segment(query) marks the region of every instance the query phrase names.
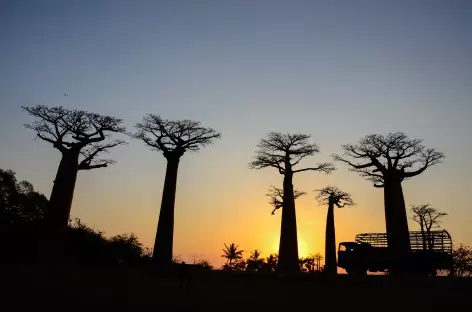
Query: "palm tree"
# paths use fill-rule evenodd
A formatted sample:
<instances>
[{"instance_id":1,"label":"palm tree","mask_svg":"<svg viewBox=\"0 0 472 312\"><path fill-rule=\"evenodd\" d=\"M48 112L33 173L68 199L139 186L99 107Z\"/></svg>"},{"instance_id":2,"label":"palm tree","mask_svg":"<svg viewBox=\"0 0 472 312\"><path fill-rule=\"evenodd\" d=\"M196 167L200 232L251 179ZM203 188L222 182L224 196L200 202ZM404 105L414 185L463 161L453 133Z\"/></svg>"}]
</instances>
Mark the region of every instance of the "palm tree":
<instances>
[{"instance_id":1,"label":"palm tree","mask_svg":"<svg viewBox=\"0 0 472 312\"><path fill-rule=\"evenodd\" d=\"M252 251L250 256L249 259L249 260L256 261L260 260L261 251L257 249L256 249Z\"/></svg>"},{"instance_id":2,"label":"palm tree","mask_svg":"<svg viewBox=\"0 0 472 312\"><path fill-rule=\"evenodd\" d=\"M349 193L344 192L334 186L328 186L320 190L317 190L318 194L316 198L320 204L328 204L328 208L326 225L325 248L325 255L326 259L325 264L325 271L330 274L337 274L336 249L335 229L334 218L334 206L341 208L345 206L351 206L355 205Z\"/></svg>"},{"instance_id":3,"label":"palm tree","mask_svg":"<svg viewBox=\"0 0 472 312\"><path fill-rule=\"evenodd\" d=\"M239 250L239 245L237 245L233 243L232 242L229 246L225 244L224 243L225 248L223 250L223 255L220 256L227 259L227 263L230 267L233 265L233 261L241 260L243 257L242 253L243 255L244 250Z\"/></svg>"},{"instance_id":4,"label":"palm tree","mask_svg":"<svg viewBox=\"0 0 472 312\"><path fill-rule=\"evenodd\" d=\"M316 266L316 271L321 271L321 261L323 258L321 254L320 253L316 253L316 254L312 256L313 259ZM326 264L325 265L326 267Z\"/></svg>"},{"instance_id":5,"label":"palm tree","mask_svg":"<svg viewBox=\"0 0 472 312\"><path fill-rule=\"evenodd\" d=\"M271 254L268 258L267 256L264 262L263 260L263 267L264 271L271 272L275 272L277 267L278 259L278 254Z\"/></svg>"},{"instance_id":6,"label":"palm tree","mask_svg":"<svg viewBox=\"0 0 472 312\"><path fill-rule=\"evenodd\" d=\"M257 249L256 249L252 251L250 256L247 261L247 266L246 270L249 271L260 271L264 264L264 259L260 257L261 255L261 251Z\"/></svg>"}]
</instances>

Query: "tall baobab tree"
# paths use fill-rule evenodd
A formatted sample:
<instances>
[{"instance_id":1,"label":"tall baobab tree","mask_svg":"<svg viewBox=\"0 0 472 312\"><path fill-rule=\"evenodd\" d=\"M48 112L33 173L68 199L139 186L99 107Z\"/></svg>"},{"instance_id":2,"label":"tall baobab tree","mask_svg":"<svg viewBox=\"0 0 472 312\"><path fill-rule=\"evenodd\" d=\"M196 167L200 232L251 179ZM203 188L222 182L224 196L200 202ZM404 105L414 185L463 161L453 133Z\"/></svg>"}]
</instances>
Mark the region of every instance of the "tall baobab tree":
<instances>
[{"instance_id":1,"label":"tall baobab tree","mask_svg":"<svg viewBox=\"0 0 472 312\"><path fill-rule=\"evenodd\" d=\"M100 154L108 153L110 149L119 145L125 144L125 141L117 139L111 140L110 133L124 133L125 129L122 125L122 119L96 114L81 110L72 110L61 107L49 107L42 105L37 105L30 107L21 107L28 113L37 119L31 123L24 126L29 129L35 131L37 137L53 145L62 155L55 179L48 206L46 219L45 250L47 254L59 252L64 238L65 230L68 224L77 175L79 170L88 170L105 167L115 162L113 160L100 158Z\"/></svg>"},{"instance_id":2,"label":"tall baobab tree","mask_svg":"<svg viewBox=\"0 0 472 312\"><path fill-rule=\"evenodd\" d=\"M305 134L297 134L272 132L259 142L255 158L250 164L250 168L255 169L260 169L268 167L276 168L283 177L283 201L280 242L279 247L279 258L277 267L277 271L282 272L299 272L298 245L294 191L292 182L294 173L308 171L320 171L328 174L335 169L333 165L329 163L323 163L319 164L315 167L310 167L299 169L293 168L300 163L300 161L306 157L314 155L315 152L319 152L319 147L315 144L310 144L308 140L312 136Z\"/></svg>"},{"instance_id":3,"label":"tall baobab tree","mask_svg":"<svg viewBox=\"0 0 472 312\"><path fill-rule=\"evenodd\" d=\"M316 200L321 204L328 204L328 209L326 223L325 248L325 272L329 274L337 274L336 247L334 212L334 207L342 208L342 207L355 205L349 193L347 193L334 186L328 186L317 191Z\"/></svg>"},{"instance_id":4,"label":"tall baobab tree","mask_svg":"<svg viewBox=\"0 0 472 312\"><path fill-rule=\"evenodd\" d=\"M153 253L153 260L159 267L169 267L172 263L173 238L174 230L174 210L178 170L180 159L187 151L195 152L212 143L216 139L220 138L222 135L211 128L202 127L200 122L189 120L176 120L176 121L164 119L157 115L151 114L146 114L140 123L136 124L137 132L131 136L137 139L140 139L152 149L162 152L167 161L167 165L159 217L154 246Z\"/></svg>"},{"instance_id":5,"label":"tall baobab tree","mask_svg":"<svg viewBox=\"0 0 472 312\"><path fill-rule=\"evenodd\" d=\"M443 217L447 216L448 213L440 212L435 208L429 204L417 205L411 205L410 208L413 214L411 219L420 225L420 229L422 234L423 244L423 250L433 250L433 240L431 236L431 231L438 228L441 222Z\"/></svg>"},{"instance_id":6,"label":"tall baobab tree","mask_svg":"<svg viewBox=\"0 0 472 312\"><path fill-rule=\"evenodd\" d=\"M426 148L419 139L409 139L405 133L398 132L385 135L374 134L365 136L358 144L347 144L342 146L345 157L334 154L334 159L348 164L351 170L358 173L373 183L375 187L384 188L384 198L388 247L399 257L410 250L409 232L408 227L405 203L401 184L405 180L421 174L428 168L441 162L445 157L443 153L437 151L433 148Z\"/></svg>"}]
</instances>

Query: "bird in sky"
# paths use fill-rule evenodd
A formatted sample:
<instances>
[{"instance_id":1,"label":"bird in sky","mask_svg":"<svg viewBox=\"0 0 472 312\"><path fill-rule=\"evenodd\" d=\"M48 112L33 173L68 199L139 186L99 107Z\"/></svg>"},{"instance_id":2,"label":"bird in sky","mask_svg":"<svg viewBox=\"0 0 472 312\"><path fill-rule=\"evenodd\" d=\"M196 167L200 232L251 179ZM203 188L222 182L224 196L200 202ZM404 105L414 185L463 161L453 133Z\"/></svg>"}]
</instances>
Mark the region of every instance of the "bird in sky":
<instances>
[{"instance_id":1,"label":"bird in sky","mask_svg":"<svg viewBox=\"0 0 472 312\"><path fill-rule=\"evenodd\" d=\"M68 94L66 93L64 93L64 96L68 96Z\"/></svg>"}]
</instances>

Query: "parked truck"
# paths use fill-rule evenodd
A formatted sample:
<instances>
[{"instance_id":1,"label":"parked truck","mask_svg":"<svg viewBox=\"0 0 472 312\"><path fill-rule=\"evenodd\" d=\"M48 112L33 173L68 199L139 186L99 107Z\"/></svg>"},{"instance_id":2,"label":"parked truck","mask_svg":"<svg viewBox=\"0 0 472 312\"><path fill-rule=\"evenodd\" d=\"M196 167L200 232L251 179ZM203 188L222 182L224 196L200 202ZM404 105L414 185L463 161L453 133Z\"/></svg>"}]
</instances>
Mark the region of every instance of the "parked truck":
<instances>
[{"instance_id":1,"label":"parked truck","mask_svg":"<svg viewBox=\"0 0 472 312\"><path fill-rule=\"evenodd\" d=\"M431 231L428 235L419 231L414 231L410 232L410 239L411 251L405 254L399 255L394 254L388 247L386 233L367 233L357 234L354 242L340 242L338 250L338 266L345 269L348 274L364 275L368 272L386 272L398 268L404 271L420 275L435 275L438 270L451 270L453 262L452 255L452 240L450 234L445 230L439 231Z\"/></svg>"}]
</instances>

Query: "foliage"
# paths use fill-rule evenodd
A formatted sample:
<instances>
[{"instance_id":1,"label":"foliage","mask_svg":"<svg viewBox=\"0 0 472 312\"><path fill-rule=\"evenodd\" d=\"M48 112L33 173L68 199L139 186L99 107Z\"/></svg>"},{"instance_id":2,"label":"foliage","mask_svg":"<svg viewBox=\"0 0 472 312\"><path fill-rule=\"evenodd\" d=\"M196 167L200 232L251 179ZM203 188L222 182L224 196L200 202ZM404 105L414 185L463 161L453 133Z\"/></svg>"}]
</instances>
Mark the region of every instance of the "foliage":
<instances>
[{"instance_id":1,"label":"foliage","mask_svg":"<svg viewBox=\"0 0 472 312\"><path fill-rule=\"evenodd\" d=\"M47 209L48 201L45 196L35 191L32 184L26 181L18 182L13 171L0 169L0 244L2 244L2 257L0 261L10 263L22 263L35 262L40 251L42 232L45 224L44 220ZM147 252L134 234L121 234L108 238L101 232L96 230L83 223L80 219L70 220L65 243L65 262L70 264L81 265L135 265L144 261L149 256Z\"/></svg>"},{"instance_id":2,"label":"foliage","mask_svg":"<svg viewBox=\"0 0 472 312\"><path fill-rule=\"evenodd\" d=\"M81 110L71 110L60 106L56 107L49 107L42 105L38 105L30 107L21 107L28 113L37 119L31 123L24 126L35 132L37 137L51 144L62 153L70 151L76 151L82 156L78 166L78 170L88 170L97 168L106 167L115 161L108 159L96 159L101 154L108 153L110 149L119 145L127 144L122 140L109 140L109 133L124 133L123 120L118 118L96 114Z\"/></svg>"},{"instance_id":3,"label":"foliage","mask_svg":"<svg viewBox=\"0 0 472 312\"><path fill-rule=\"evenodd\" d=\"M137 132L131 136L142 141L154 150L161 151L166 158L171 157L180 157L187 151L199 151L201 147L205 147L221 137L221 134L210 128L203 127L200 122L189 120L176 120L176 121L164 119L160 116L152 114L148 114L143 117L141 122L135 125Z\"/></svg>"},{"instance_id":4,"label":"foliage","mask_svg":"<svg viewBox=\"0 0 472 312\"><path fill-rule=\"evenodd\" d=\"M345 157L337 154L333 155L334 160L343 162L349 165L351 171L357 172L368 180L374 183L374 187L383 187L388 174L395 172L401 181L413 177L422 173L429 167L439 163L445 158L444 154L435 150L434 148L426 148L419 139L409 139L405 133L399 132L384 135L374 134L368 135L361 139L358 144L347 144L342 146ZM347 160L350 158L355 160Z\"/></svg>"},{"instance_id":5,"label":"foliage","mask_svg":"<svg viewBox=\"0 0 472 312\"><path fill-rule=\"evenodd\" d=\"M285 174L287 170L294 173L298 172L311 170L329 173L336 169L329 163L320 163L317 167L292 170L293 167L300 163L300 161L306 157L314 155L315 152L319 152L319 147L315 144L310 144L308 141L311 136L306 134L292 134L290 133L284 134L277 132L270 132L267 136L267 138L261 140L257 147L256 155L250 165L250 169L260 169L268 167L272 167L277 168L280 174Z\"/></svg>"},{"instance_id":6,"label":"foliage","mask_svg":"<svg viewBox=\"0 0 472 312\"><path fill-rule=\"evenodd\" d=\"M447 216L448 213L440 212L435 208L429 204L417 205L411 205L411 210L414 215L410 218L420 225L421 232L423 237L423 249L426 250L427 249L432 250L433 246L432 245L433 241L430 234L432 230L438 228L444 216Z\"/></svg>"},{"instance_id":7,"label":"foliage","mask_svg":"<svg viewBox=\"0 0 472 312\"><path fill-rule=\"evenodd\" d=\"M250 256L246 261L247 266L246 267L246 271L259 271L263 268L264 264L264 260L265 259L261 258L261 251L257 249L256 249L252 251Z\"/></svg>"},{"instance_id":8,"label":"foliage","mask_svg":"<svg viewBox=\"0 0 472 312\"><path fill-rule=\"evenodd\" d=\"M273 215L275 214L276 210L281 209L283 206L283 189L278 188L274 186L270 186L269 191L266 195L270 198L269 204L274 207L274 208L271 213ZM294 189L293 192L293 196L295 200L301 196L306 194L305 192Z\"/></svg>"},{"instance_id":9,"label":"foliage","mask_svg":"<svg viewBox=\"0 0 472 312\"><path fill-rule=\"evenodd\" d=\"M468 277L472 277L472 247L461 244L459 247L453 249L453 270L454 276L463 277L463 276Z\"/></svg>"},{"instance_id":10,"label":"foliage","mask_svg":"<svg viewBox=\"0 0 472 312\"><path fill-rule=\"evenodd\" d=\"M235 270L240 270L245 268L245 262L243 259L243 253L244 251L239 249L239 246L234 243L232 243L228 245L224 244L225 248L223 250L223 255L220 256L227 259L226 260L227 262L223 265L223 269L226 270L230 271Z\"/></svg>"},{"instance_id":11,"label":"foliage","mask_svg":"<svg viewBox=\"0 0 472 312\"><path fill-rule=\"evenodd\" d=\"M340 208L347 206L351 206L356 205L352 199L350 194L341 190L335 186L328 186L319 190L314 190L318 193L315 198L320 204L335 205Z\"/></svg>"},{"instance_id":12,"label":"foliage","mask_svg":"<svg viewBox=\"0 0 472 312\"><path fill-rule=\"evenodd\" d=\"M0 221L2 227L16 225L27 222L33 222L42 220L46 211L47 199L44 195L35 191L31 183L24 181L18 182L16 178L15 173L11 170L4 170L0 169Z\"/></svg>"}]
</instances>

